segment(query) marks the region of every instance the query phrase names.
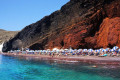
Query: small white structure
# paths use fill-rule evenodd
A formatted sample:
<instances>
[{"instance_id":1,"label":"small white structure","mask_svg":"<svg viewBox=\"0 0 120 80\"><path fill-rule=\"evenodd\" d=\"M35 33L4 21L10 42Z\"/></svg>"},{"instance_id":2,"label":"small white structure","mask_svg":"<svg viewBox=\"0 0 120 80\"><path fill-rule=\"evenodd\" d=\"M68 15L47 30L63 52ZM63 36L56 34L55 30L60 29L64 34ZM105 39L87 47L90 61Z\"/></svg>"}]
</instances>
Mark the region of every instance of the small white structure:
<instances>
[{"instance_id":1,"label":"small white structure","mask_svg":"<svg viewBox=\"0 0 120 80\"><path fill-rule=\"evenodd\" d=\"M1 44L0 45L0 52L2 52L2 50L4 42Z\"/></svg>"}]
</instances>

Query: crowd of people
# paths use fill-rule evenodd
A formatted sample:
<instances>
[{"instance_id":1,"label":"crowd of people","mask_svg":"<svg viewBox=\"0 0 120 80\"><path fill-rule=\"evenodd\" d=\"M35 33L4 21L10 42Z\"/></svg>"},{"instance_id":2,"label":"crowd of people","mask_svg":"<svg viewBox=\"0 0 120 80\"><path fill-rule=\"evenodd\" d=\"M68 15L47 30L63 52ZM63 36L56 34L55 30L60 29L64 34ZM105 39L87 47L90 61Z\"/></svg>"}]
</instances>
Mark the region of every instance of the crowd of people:
<instances>
[{"instance_id":1,"label":"crowd of people","mask_svg":"<svg viewBox=\"0 0 120 80\"><path fill-rule=\"evenodd\" d=\"M109 56L120 56L120 48L116 46L115 45L112 49L108 48L104 49L105 48L95 49L97 50L89 49L71 49L73 48L67 49L60 49L54 48L53 50L47 49L49 50L28 50L30 49L26 50L22 51L24 50L16 50L12 51L14 50L8 51L8 53L12 53L15 54L13 53L20 54L28 54L39 55L43 55L56 56L54 55L61 56L66 56L73 55L71 56L75 55L80 56L78 55L87 56L98 56L102 57Z\"/></svg>"}]
</instances>

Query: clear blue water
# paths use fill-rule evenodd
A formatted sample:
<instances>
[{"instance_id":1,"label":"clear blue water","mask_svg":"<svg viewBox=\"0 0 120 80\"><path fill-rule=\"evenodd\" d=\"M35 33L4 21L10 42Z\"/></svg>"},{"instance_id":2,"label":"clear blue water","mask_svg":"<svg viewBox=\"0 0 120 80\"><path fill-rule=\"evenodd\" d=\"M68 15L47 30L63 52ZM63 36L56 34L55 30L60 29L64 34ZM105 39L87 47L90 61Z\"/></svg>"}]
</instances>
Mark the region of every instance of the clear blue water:
<instances>
[{"instance_id":1,"label":"clear blue water","mask_svg":"<svg viewBox=\"0 0 120 80\"><path fill-rule=\"evenodd\" d=\"M27 58L28 59L24 59L12 57L0 55L0 80L120 80L120 68L108 68L98 65L101 67L95 68L91 67L92 65L93 64L79 63L59 63L52 61L38 60L34 60Z\"/></svg>"}]
</instances>

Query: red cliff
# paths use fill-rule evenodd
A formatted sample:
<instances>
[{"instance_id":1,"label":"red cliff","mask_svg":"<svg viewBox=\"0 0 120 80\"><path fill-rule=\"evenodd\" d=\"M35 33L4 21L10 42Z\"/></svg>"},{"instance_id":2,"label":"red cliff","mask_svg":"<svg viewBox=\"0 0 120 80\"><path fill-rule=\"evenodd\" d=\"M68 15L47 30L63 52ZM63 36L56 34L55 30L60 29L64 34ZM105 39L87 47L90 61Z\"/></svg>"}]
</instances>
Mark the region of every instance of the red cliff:
<instances>
[{"instance_id":1,"label":"red cliff","mask_svg":"<svg viewBox=\"0 0 120 80\"><path fill-rule=\"evenodd\" d=\"M100 29L98 33L96 33L97 44L96 47L111 47L115 45L119 46L120 48L120 17L116 17L114 18L105 18L100 26Z\"/></svg>"},{"instance_id":2,"label":"red cliff","mask_svg":"<svg viewBox=\"0 0 120 80\"><path fill-rule=\"evenodd\" d=\"M55 12L50 15L45 17L39 21L26 27L13 38L4 44L4 46L3 51L7 51L13 49L23 48L40 49L51 49L56 47L59 48L69 48L70 46L73 48L98 48L102 47L104 48L108 47L112 47L116 45L120 47L120 39L119 35L120 35L119 29L120 23L120 0L69 0L71 1L66 4L59 10Z\"/></svg>"}]
</instances>

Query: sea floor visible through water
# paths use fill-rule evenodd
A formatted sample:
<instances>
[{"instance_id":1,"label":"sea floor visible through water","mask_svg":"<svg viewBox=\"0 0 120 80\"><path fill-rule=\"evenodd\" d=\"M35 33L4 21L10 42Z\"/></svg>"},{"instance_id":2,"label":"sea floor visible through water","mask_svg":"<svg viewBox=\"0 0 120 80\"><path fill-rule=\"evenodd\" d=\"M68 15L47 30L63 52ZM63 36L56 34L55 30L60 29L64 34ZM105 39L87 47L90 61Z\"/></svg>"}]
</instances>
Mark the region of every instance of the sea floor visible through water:
<instances>
[{"instance_id":1,"label":"sea floor visible through water","mask_svg":"<svg viewBox=\"0 0 120 80\"><path fill-rule=\"evenodd\" d=\"M117 65L117 67L112 65L97 65L93 63L90 64L88 63L70 61L72 62L60 62L53 60L40 60L29 58L14 57L8 56L0 55L0 80L120 80L120 65ZM95 66L97 67L94 67Z\"/></svg>"}]
</instances>

